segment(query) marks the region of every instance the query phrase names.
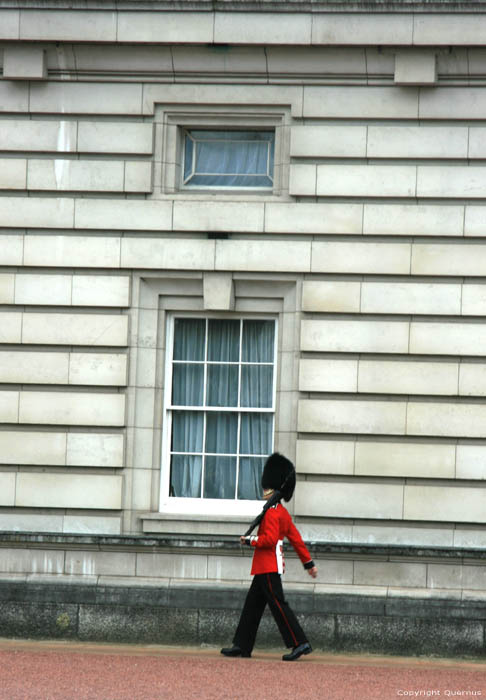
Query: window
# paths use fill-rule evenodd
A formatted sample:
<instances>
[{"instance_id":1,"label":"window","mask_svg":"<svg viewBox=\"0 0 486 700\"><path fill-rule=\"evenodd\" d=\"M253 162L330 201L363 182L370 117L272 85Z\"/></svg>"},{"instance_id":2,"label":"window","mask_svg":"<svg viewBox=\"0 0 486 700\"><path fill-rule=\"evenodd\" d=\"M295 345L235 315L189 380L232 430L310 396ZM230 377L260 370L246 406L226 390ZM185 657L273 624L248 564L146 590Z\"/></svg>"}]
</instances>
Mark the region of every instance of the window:
<instances>
[{"instance_id":1,"label":"window","mask_svg":"<svg viewBox=\"0 0 486 700\"><path fill-rule=\"evenodd\" d=\"M272 190L274 183L274 161L275 131L223 131L190 129L184 131L183 186L193 188L242 188Z\"/></svg>"},{"instance_id":2,"label":"window","mask_svg":"<svg viewBox=\"0 0 486 700\"><path fill-rule=\"evenodd\" d=\"M173 317L169 326L168 390L166 398L165 434L166 438L167 479L168 499L199 499L209 504L210 500L240 502L262 498L260 481L265 458L272 451L274 435L276 323L274 319Z\"/></svg>"}]
</instances>

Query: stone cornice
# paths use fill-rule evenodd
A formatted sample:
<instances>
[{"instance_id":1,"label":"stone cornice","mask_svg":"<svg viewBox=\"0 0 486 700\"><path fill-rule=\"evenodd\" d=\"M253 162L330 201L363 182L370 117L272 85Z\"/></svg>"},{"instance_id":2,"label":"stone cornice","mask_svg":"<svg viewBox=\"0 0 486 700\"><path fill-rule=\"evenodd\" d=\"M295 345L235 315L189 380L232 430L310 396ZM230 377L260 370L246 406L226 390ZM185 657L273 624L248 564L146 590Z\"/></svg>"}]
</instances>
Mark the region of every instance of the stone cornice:
<instances>
[{"instance_id":1,"label":"stone cornice","mask_svg":"<svg viewBox=\"0 0 486 700\"><path fill-rule=\"evenodd\" d=\"M486 0L305 0L154 0L0 0L0 9L70 10L100 11L105 10L119 11L222 12L267 12L290 13L363 13L367 14L382 13L486 13Z\"/></svg>"}]
</instances>

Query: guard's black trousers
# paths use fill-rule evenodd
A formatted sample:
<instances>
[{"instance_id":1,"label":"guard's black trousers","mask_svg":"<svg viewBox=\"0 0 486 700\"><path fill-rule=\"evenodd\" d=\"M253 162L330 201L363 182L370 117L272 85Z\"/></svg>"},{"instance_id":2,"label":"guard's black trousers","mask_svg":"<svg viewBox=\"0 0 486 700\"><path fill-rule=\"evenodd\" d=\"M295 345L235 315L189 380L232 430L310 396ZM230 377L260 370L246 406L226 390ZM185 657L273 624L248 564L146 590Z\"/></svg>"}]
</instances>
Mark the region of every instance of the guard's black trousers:
<instances>
[{"instance_id":1,"label":"guard's black trousers","mask_svg":"<svg viewBox=\"0 0 486 700\"><path fill-rule=\"evenodd\" d=\"M292 610L285 600L281 582L281 576L277 573L254 574L252 583L248 592L237 629L232 643L250 654L254 645L260 621L267 603L279 629L286 646L290 648L308 641Z\"/></svg>"}]
</instances>

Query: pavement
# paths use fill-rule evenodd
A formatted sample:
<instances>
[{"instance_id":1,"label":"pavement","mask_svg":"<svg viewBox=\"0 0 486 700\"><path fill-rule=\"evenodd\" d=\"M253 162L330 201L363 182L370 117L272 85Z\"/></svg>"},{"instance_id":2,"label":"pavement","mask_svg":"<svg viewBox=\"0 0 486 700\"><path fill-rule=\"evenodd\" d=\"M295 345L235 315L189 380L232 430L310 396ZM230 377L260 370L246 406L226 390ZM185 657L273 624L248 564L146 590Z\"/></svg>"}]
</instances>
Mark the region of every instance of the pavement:
<instances>
[{"instance_id":1,"label":"pavement","mask_svg":"<svg viewBox=\"0 0 486 700\"><path fill-rule=\"evenodd\" d=\"M0 700L277 700L391 700L399 698L486 698L486 660L440 659L333 654L317 652L291 663L280 660L283 651L254 651L251 659L221 657L218 648L195 648L146 645L103 644L59 641L40 641L0 639Z\"/></svg>"}]
</instances>

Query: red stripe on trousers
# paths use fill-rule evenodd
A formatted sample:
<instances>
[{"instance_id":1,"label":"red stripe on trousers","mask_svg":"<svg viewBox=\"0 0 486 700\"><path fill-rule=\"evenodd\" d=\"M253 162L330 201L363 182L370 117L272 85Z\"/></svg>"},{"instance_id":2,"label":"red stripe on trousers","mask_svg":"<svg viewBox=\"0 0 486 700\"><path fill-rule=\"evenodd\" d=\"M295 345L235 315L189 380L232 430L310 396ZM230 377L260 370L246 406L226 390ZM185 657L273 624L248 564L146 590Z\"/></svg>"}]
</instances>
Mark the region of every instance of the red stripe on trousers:
<instances>
[{"instance_id":1,"label":"red stripe on trousers","mask_svg":"<svg viewBox=\"0 0 486 700\"><path fill-rule=\"evenodd\" d=\"M283 618L288 628L296 646L298 645L298 643L293 632L292 628L289 623L277 599L276 598L272 588L270 578L268 573L267 575L267 580L269 588L270 591L273 597L275 602L278 607Z\"/></svg>"}]
</instances>

